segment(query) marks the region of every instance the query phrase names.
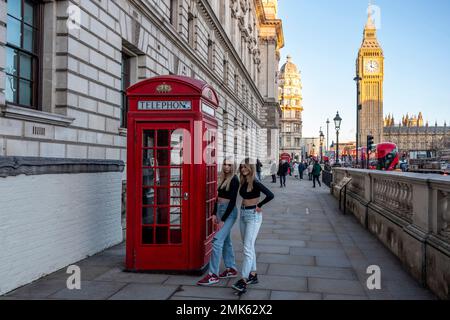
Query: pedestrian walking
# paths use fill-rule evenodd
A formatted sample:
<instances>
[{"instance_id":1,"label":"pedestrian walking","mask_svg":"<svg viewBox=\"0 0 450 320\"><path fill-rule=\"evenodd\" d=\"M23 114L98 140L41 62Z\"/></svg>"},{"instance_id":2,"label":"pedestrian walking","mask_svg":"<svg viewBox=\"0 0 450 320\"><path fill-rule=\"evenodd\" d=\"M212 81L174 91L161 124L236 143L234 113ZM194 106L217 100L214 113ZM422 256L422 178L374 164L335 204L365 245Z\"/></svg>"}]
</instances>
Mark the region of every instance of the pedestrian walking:
<instances>
[{"instance_id":1,"label":"pedestrian walking","mask_svg":"<svg viewBox=\"0 0 450 320\"><path fill-rule=\"evenodd\" d=\"M263 165L260 161L261 160L257 159L256 166L256 172L257 178L261 181L262 181L261 178L261 173Z\"/></svg>"},{"instance_id":2,"label":"pedestrian walking","mask_svg":"<svg viewBox=\"0 0 450 320\"><path fill-rule=\"evenodd\" d=\"M322 169L322 168L318 161L315 161L312 172L313 178L313 188L315 188L315 181L317 180L318 183L321 188L321 186L320 179L319 179Z\"/></svg>"},{"instance_id":3,"label":"pedestrian walking","mask_svg":"<svg viewBox=\"0 0 450 320\"><path fill-rule=\"evenodd\" d=\"M293 165L294 176L297 180L299 176L299 165L296 161Z\"/></svg>"},{"instance_id":4,"label":"pedestrian walking","mask_svg":"<svg viewBox=\"0 0 450 320\"><path fill-rule=\"evenodd\" d=\"M276 177L277 173L277 165L275 161L276 160L271 160L270 169L270 173L272 177L272 183L276 183L277 181Z\"/></svg>"},{"instance_id":5,"label":"pedestrian walking","mask_svg":"<svg viewBox=\"0 0 450 320\"><path fill-rule=\"evenodd\" d=\"M312 178L313 164L311 161L307 168L308 172L308 176L310 181L312 180Z\"/></svg>"},{"instance_id":6,"label":"pedestrian walking","mask_svg":"<svg viewBox=\"0 0 450 320\"><path fill-rule=\"evenodd\" d=\"M303 173L305 169L305 166L303 162L300 162L298 170L299 170L299 176L300 180L303 180Z\"/></svg>"},{"instance_id":7,"label":"pedestrian walking","mask_svg":"<svg viewBox=\"0 0 450 320\"><path fill-rule=\"evenodd\" d=\"M239 167L240 179L240 185L239 194L243 199L240 214L240 229L243 242L243 252L244 256L241 273L243 277L231 287L241 293L246 292L247 285L258 283L256 259L255 244L260 227L262 223L262 207L274 198L274 194L259 181L255 178L256 170L255 165L250 163L250 159L246 158ZM265 199L260 202L261 193L265 194Z\"/></svg>"},{"instance_id":8,"label":"pedestrian walking","mask_svg":"<svg viewBox=\"0 0 450 320\"><path fill-rule=\"evenodd\" d=\"M280 160L279 168L278 169L278 173L277 173L280 178L280 187L286 187L286 177L288 173L289 167L289 163L285 160Z\"/></svg>"},{"instance_id":9,"label":"pedestrian walking","mask_svg":"<svg viewBox=\"0 0 450 320\"><path fill-rule=\"evenodd\" d=\"M231 237L231 230L238 217L238 213L236 205L236 201L239 188L239 180L236 174L236 166L232 159L226 159L223 163L222 169L219 175L218 184L218 197L214 207L213 218L215 223L219 225L219 230L215 234L212 245L212 252L209 264L209 272L205 277L197 282L198 285L207 286L217 284L222 279L237 277L238 274L236 265L234 252ZM224 264L226 268L223 272L219 274L219 269L221 256L223 256Z\"/></svg>"}]
</instances>

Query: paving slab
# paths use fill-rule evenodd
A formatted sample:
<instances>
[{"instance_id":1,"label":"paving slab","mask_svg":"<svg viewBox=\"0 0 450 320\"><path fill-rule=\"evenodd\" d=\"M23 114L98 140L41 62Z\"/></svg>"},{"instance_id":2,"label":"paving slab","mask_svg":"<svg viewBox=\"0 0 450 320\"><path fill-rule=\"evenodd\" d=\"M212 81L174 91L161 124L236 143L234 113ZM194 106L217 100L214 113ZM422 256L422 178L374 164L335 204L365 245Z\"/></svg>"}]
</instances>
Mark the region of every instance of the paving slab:
<instances>
[{"instance_id":1,"label":"paving slab","mask_svg":"<svg viewBox=\"0 0 450 320\"><path fill-rule=\"evenodd\" d=\"M365 295L364 289L362 285L359 281L355 280L337 280L333 279L313 278L308 278L308 290L311 292L329 293L336 294L359 295Z\"/></svg>"},{"instance_id":2,"label":"paving slab","mask_svg":"<svg viewBox=\"0 0 450 320\"><path fill-rule=\"evenodd\" d=\"M298 256L286 255L274 254L270 254L262 253L264 254L260 254L257 260L261 262L268 263L272 263L292 265L298 265L311 266L315 265L315 258L312 256Z\"/></svg>"},{"instance_id":3,"label":"paving slab","mask_svg":"<svg viewBox=\"0 0 450 320\"><path fill-rule=\"evenodd\" d=\"M126 272L120 268L114 268L96 278L93 280L100 281L134 283L148 283L161 284L167 280L170 276L163 274L139 273Z\"/></svg>"},{"instance_id":4,"label":"paving slab","mask_svg":"<svg viewBox=\"0 0 450 320\"><path fill-rule=\"evenodd\" d=\"M287 291L298 291L307 292L307 282L305 277L291 277L285 276L263 275L258 275L259 283L251 286L257 289L263 289Z\"/></svg>"},{"instance_id":5,"label":"paving slab","mask_svg":"<svg viewBox=\"0 0 450 320\"><path fill-rule=\"evenodd\" d=\"M174 294L174 297L185 297L208 298L214 298L232 300L238 300L238 296L234 294L234 290L231 288L209 287L190 286L182 286L179 291Z\"/></svg>"},{"instance_id":6,"label":"paving slab","mask_svg":"<svg viewBox=\"0 0 450 320\"><path fill-rule=\"evenodd\" d=\"M279 291L273 290L275 291L272 291L270 299L273 300L322 300L322 294L318 293L303 292L283 291Z\"/></svg>"},{"instance_id":7,"label":"paving slab","mask_svg":"<svg viewBox=\"0 0 450 320\"><path fill-rule=\"evenodd\" d=\"M316 256L315 259L317 266L329 267L346 268L350 268L353 266L348 258L343 256L339 257L321 256Z\"/></svg>"},{"instance_id":8,"label":"paving slab","mask_svg":"<svg viewBox=\"0 0 450 320\"><path fill-rule=\"evenodd\" d=\"M35 282L25 286L19 288L5 295L4 297L9 298L7 297L14 298L27 299L34 298L38 299L42 298L42 299L47 297L66 287L66 280L44 279L46 280L42 279Z\"/></svg>"},{"instance_id":9,"label":"paving slab","mask_svg":"<svg viewBox=\"0 0 450 320\"><path fill-rule=\"evenodd\" d=\"M162 287L158 285L146 284L130 283L125 286L112 296L108 300L166 300L170 298L177 290L179 286L164 286Z\"/></svg>"},{"instance_id":10,"label":"paving slab","mask_svg":"<svg viewBox=\"0 0 450 320\"><path fill-rule=\"evenodd\" d=\"M268 271L268 275L296 276L307 277L314 277L326 279L358 280L354 271L350 268L320 267L316 266L305 266L293 265L271 264Z\"/></svg>"},{"instance_id":11,"label":"paving slab","mask_svg":"<svg viewBox=\"0 0 450 320\"><path fill-rule=\"evenodd\" d=\"M49 296L50 299L79 300L105 300L109 298L115 294L121 289L127 285L126 283L118 282L87 281L83 281L81 284L81 289L79 290L76 289L72 290L65 288Z\"/></svg>"}]
</instances>

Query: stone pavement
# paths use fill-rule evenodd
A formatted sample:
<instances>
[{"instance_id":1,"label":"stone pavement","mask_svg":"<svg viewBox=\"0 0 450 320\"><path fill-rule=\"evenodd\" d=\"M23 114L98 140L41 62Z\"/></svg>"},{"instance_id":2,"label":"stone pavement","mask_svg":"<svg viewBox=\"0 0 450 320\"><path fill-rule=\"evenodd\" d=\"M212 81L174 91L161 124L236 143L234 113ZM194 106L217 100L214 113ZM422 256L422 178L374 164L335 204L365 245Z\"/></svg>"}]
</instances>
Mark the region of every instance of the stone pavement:
<instances>
[{"instance_id":1,"label":"stone pavement","mask_svg":"<svg viewBox=\"0 0 450 320\"><path fill-rule=\"evenodd\" d=\"M263 224L256 244L259 277L260 283L251 286L247 294L238 298L230 287L234 279L227 280L214 287L200 287L195 284L199 277L178 275L126 273L122 271L125 255L125 247L124 243L77 263L81 270L81 290L66 290L66 280L68 276L65 268L5 295L1 299L155 299L192 300L225 299L230 300L243 299L255 300L280 299L286 300L397 299L436 299L430 291L421 287L416 281L403 270L399 262L377 239L358 224L355 218L350 215L343 216L339 211L337 201L331 196L327 187L312 189L312 181L301 181L288 177L287 188L281 189L278 184L271 184L268 179L264 182L275 192L275 199L264 208ZM369 275L365 272L370 265L378 265L381 269L381 290L368 290L366 284ZM242 246L237 223L232 231L238 266L242 263Z\"/></svg>"}]
</instances>

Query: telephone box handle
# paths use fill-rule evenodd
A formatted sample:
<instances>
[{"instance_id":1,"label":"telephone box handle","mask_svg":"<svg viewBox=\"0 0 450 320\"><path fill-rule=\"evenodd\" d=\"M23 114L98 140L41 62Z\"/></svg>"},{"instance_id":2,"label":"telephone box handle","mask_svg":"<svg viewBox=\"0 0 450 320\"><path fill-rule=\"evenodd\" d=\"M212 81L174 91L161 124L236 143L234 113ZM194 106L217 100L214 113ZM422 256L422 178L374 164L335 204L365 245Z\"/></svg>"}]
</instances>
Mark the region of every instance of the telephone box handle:
<instances>
[{"instance_id":1,"label":"telephone box handle","mask_svg":"<svg viewBox=\"0 0 450 320\"><path fill-rule=\"evenodd\" d=\"M189 198L189 194L190 193L186 192L184 194L184 199L186 202Z\"/></svg>"}]
</instances>

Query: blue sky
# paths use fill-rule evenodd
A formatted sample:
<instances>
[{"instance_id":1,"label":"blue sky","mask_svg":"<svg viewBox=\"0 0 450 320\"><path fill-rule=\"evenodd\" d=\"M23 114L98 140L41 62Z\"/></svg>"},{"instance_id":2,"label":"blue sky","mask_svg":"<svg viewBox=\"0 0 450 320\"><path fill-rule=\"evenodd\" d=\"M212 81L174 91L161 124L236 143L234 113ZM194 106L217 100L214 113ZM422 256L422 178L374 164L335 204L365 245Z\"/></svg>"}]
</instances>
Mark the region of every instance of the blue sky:
<instances>
[{"instance_id":1,"label":"blue sky","mask_svg":"<svg viewBox=\"0 0 450 320\"><path fill-rule=\"evenodd\" d=\"M326 135L326 118L332 121L338 109L343 120L340 137L341 141L355 140L356 118L355 103L356 105L355 64L358 50L361 44L364 26L367 20L367 0L279 0L279 17L283 22L285 45L281 52L281 64L285 62L286 57L289 53L301 71L303 90L303 133L304 137L317 136L321 125ZM415 114L422 110L425 119L433 126L436 120L442 126L445 120L450 126L450 0L375 0L371 2L380 8L380 28L378 32L378 39L383 49L385 58L384 114L393 113L397 124L404 113ZM330 124L330 141L335 138L334 125Z\"/></svg>"}]
</instances>

